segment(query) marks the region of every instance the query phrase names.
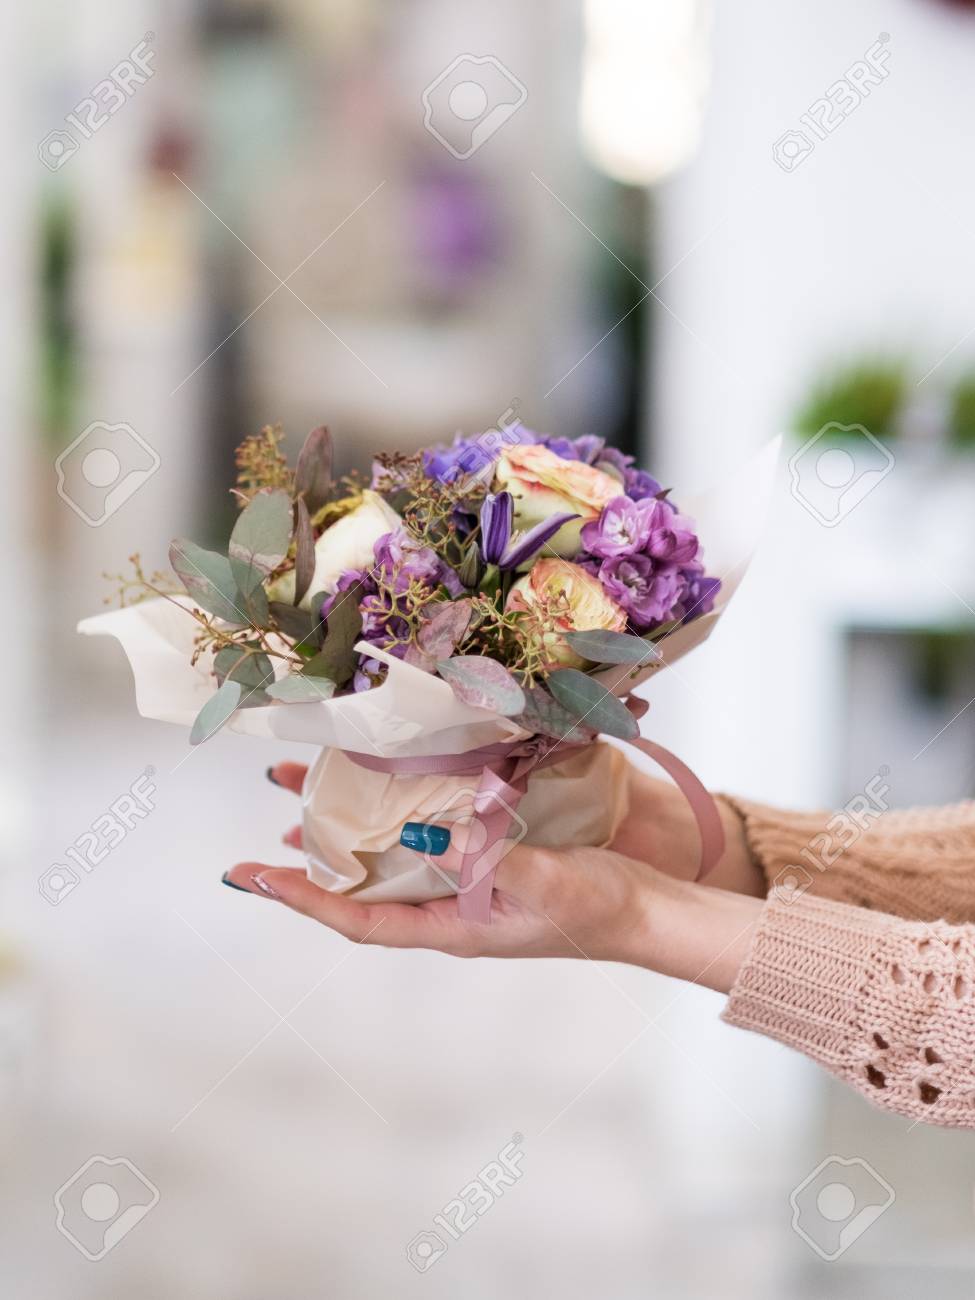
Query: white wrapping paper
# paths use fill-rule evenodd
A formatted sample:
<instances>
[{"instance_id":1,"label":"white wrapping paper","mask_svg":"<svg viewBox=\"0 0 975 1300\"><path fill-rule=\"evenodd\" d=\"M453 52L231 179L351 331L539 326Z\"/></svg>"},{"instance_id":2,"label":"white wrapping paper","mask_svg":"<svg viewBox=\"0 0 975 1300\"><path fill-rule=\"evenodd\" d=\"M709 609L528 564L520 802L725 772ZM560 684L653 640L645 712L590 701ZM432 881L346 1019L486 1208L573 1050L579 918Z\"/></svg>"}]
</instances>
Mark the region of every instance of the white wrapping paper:
<instances>
[{"instance_id":1,"label":"white wrapping paper","mask_svg":"<svg viewBox=\"0 0 975 1300\"><path fill-rule=\"evenodd\" d=\"M398 845L404 821L436 821L442 809L459 810L476 777L383 775L360 767L338 750L391 757L460 753L526 735L511 720L461 703L442 679L363 644L362 650L388 664L388 676L377 689L318 702L240 709L227 725L231 731L313 745L323 750L310 767L302 797L308 876L325 889L353 892L365 900L394 899L415 903L451 893L449 882L422 855ZM621 668L606 669L600 680L621 696L699 645L710 635L740 582L760 534L778 452L778 439L727 481L695 501L682 502L682 511L694 518L704 546L708 572L723 579L714 610L670 634L661 645L662 661L625 677ZM208 662L190 663L197 624L173 602L157 599L83 620L78 630L86 635L111 635L121 643L134 672L137 708L142 716L189 726L215 688ZM566 762L534 773L519 810L526 842L544 845L604 845L611 840L626 812L625 757L610 746L598 743L583 753L568 753Z\"/></svg>"}]
</instances>

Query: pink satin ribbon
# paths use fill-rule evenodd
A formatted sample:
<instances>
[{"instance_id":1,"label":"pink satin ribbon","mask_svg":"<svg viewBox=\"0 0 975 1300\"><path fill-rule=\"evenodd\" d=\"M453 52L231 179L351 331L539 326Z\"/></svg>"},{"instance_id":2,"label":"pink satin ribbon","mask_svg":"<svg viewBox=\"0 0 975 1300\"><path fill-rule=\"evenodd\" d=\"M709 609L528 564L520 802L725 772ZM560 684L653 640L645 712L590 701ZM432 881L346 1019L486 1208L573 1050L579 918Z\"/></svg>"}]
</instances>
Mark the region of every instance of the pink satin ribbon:
<instances>
[{"instance_id":1,"label":"pink satin ribbon","mask_svg":"<svg viewBox=\"0 0 975 1300\"><path fill-rule=\"evenodd\" d=\"M349 759L370 770L393 774L480 776L473 802L475 816L462 849L452 844L441 858L444 867L460 878L457 887L459 917L467 922L490 923L494 875L507 849L521 800L526 792L533 771L565 761L582 747L539 736L527 740L486 746L462 754L383 758L344 750ZM626 741L655 761L670 776L686 798L694 816L700 836L701 850L696 881L704 879L724 853L724 833L716 802L692 771L670 751L652 741L639 738ZM631 699L628 706L639 717L641 700ZM471 843L476 833L480 845Z\"/></svg>"}]
</instances>

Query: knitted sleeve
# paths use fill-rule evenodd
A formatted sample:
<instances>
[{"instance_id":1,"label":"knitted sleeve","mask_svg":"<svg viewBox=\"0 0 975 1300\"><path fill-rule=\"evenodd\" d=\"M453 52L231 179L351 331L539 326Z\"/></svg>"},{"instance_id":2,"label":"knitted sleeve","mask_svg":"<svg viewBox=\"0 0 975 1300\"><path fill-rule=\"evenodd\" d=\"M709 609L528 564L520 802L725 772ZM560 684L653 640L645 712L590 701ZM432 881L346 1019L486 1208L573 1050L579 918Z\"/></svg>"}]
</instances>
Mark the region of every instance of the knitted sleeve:
<instances>
[{"instance_id":1,"label":"knitted sleeve","mask_svg":"<svg viewBox=\"0 0 975 1300\"><path fill-rule=\"evenodd\" d=\"M722 1017L728 1023L764 1034L805 1053L878 1105L912 1119L949 1126L975 1128L975 926L911 921L817 897L810 891L789 901L771 894L763 910L750 951L739 972Z\"/></svg>"},{"instance_id":2,"label":"knitted sleeve","mask_svg":"<svg viewBox=\"0 0 975 1300\"><path fill-rule=\"evenodd\" d=\"M903 917L924 920L946 919L954 923L975 922L975 802L969 801L941 808L884 811L865 797L858 797L839 812L793 813L750 802L721 796L742 817L748 846L765 875L770 892L783 899L807 895L837 900Z\"/></svg>"}]
</instances>

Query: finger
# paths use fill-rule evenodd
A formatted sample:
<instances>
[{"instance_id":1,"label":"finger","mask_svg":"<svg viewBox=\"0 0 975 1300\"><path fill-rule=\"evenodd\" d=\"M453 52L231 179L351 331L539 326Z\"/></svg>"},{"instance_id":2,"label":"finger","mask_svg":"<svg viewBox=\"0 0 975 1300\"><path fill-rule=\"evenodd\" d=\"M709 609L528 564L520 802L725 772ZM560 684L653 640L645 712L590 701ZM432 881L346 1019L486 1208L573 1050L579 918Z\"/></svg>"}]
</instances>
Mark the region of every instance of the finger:
<instances>
[{"instance_id":1,"label":"finger","mask_svg":"<svg viewBox=\"0 0 975 1300\"><path fill-rule=\"evenodd\" d=\"M282 762L267 769L267 777L274 784L300 794L308 767L297 763L289 762Z\"/></svg>"},{"instance_id":2,"label":"finger","mask_svg":"<svg viewBox=\"0 0 975 1300\"><path fill-rule=\"evenodd\" d=\"M420 909L406 904L366 904L322 889L309 880L302 869L269 867L259 863L241 863L226 874L227 884L278 901L356 942L403 948L439 946L435 941L439 930L434 918Z\"/></svg>"},{"instance_id":3,"label":"finger","mask_svg":"<svg viewBox=\"0 0 975 1300\"><path fill-rule=\"evenodd\" d=\"M294 826L286 832L282 838L284 843L289 846L299 850L303 849L302 826Z\"/></svg>"}]
</instances>

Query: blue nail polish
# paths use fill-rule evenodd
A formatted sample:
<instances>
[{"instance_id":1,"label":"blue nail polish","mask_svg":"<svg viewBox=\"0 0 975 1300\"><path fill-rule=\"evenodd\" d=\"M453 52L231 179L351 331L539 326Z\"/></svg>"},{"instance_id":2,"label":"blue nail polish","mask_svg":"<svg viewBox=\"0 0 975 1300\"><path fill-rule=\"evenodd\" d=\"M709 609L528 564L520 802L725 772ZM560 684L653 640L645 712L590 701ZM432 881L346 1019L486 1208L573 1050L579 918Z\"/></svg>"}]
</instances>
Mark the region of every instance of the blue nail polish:
<instances>
[{"instance_id":1,"label":"blue nail polish","mask_svg":"<svg viewBox=\"0 0 975 1300\"><path fill-rule=\"evenodd\" d=\"M400 844L407 848L435 856L439 856L446 852L450 844L450 833L447 828L435 825L413 822L404 824L400 836Z\"/></svg>"}]
</instances>

